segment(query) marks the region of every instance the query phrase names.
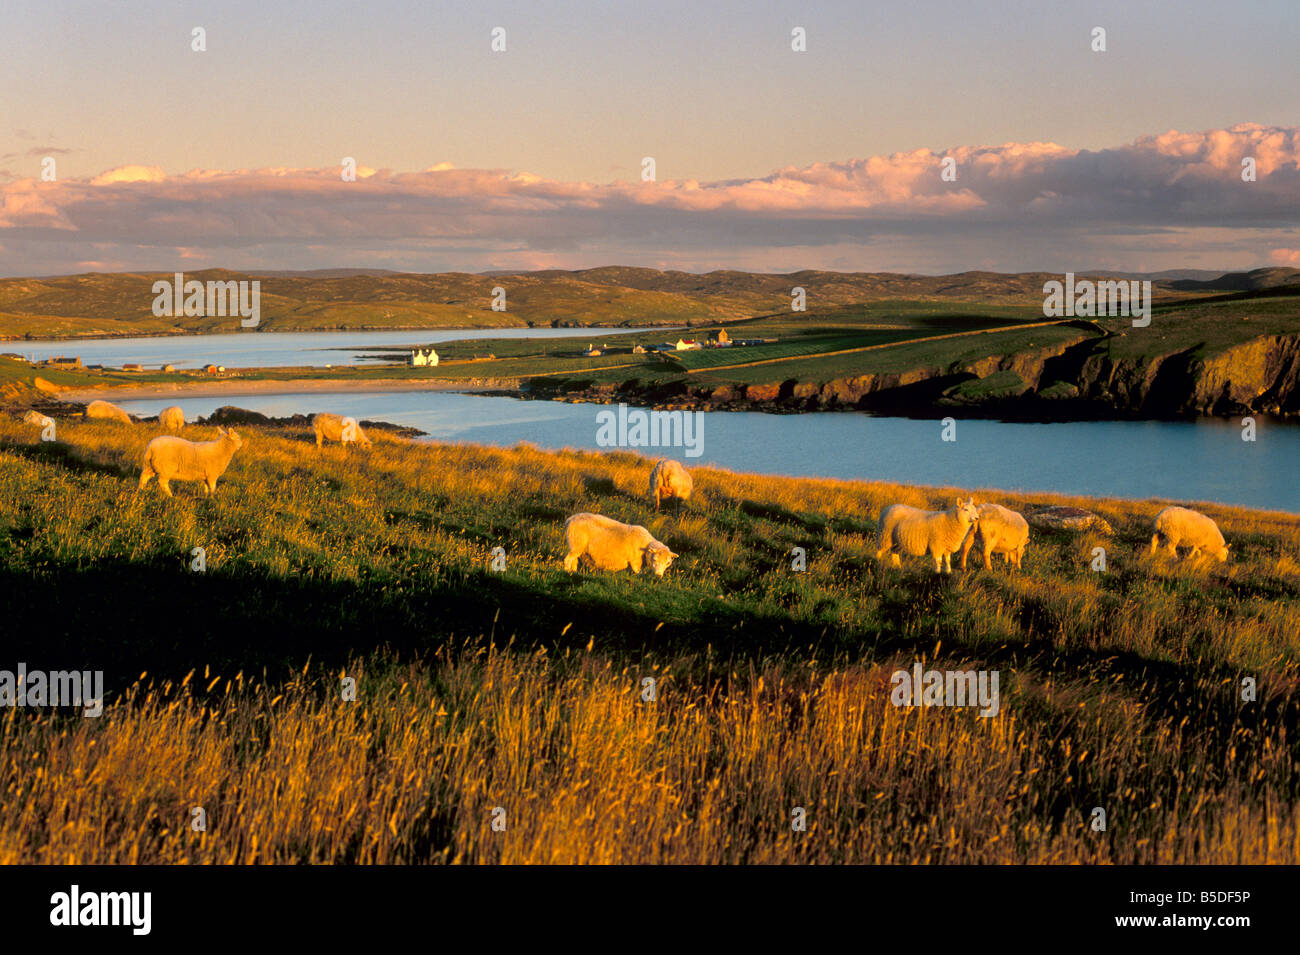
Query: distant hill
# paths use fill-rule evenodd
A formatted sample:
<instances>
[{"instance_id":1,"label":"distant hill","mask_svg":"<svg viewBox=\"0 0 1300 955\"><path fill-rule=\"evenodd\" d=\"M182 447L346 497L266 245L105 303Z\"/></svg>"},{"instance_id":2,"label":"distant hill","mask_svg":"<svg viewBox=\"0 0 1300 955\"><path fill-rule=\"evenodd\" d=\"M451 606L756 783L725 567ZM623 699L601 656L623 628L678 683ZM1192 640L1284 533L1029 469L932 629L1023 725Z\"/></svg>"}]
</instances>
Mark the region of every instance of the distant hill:
<instances>
[{"instance_id":1,"label":"distant hill","mask_svg":"<svg viewBox=\"0 0 1300 955\"><path fill-rule=\"evenodd\" d=\"M1277 267L1271 267L1242 272L1226 273L1208 280L1186 279L1170 282L1171 286L1180 291L1255 291L1292 286L1300 286L1300 269Z\"/></svg>"},{"instance_id":2,"label":"distant hill","mask_svg":"<svg viewBox=\"0 0 1300 955\"><path fill-rule=\"evenodd\" d=\"M461 272L425 274L373 269L237 272L221 269L186 272L186 278L205 282L256 279L261 282L261 331L538 326L633 326L715 323L789 311L793 288L805 288L808 312L888 300L955 301L993 305L1040 305L1043 284L1060 274L1038 272L1010 274L976 271L941 276L808 270L779 274L722 270L700 273L617 266L589 269L474 274ZM154 317L152 283L173 273L88 273L70 276L0 279L0 339L215 333L238 330L238 320L230 317ZM1268 268L1201 279L1193 269L1152 276L1161 300L1300 285L1300 269ZM493 288L506 289L506 311L492 310ZM1102 278L1109 273L1079 273Z\"/></svg>"}]
</instances>

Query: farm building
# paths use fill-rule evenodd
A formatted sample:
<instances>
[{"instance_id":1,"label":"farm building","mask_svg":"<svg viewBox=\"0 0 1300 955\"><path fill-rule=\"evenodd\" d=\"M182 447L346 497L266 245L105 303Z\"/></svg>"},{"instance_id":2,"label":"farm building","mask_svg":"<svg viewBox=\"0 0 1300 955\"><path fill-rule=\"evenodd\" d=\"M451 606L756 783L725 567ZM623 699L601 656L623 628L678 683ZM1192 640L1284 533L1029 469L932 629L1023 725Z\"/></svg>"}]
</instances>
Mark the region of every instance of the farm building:
<instances>
[{"instance_id":1,"label":"farm building","mask_svg":"<svg viewBox=\"0 0 1300 955\"><path fill-rule=\"evenodd\" d=\"M601 350L593 345L589 344L586 350L582 354L586 357L598 357L602 354Z\"/></svg>"},{"instance_id":2,"label":"farm building","mask_svg":"<svg viewBox=\"0 0 1300 955\"><path fill-rule=\"evenodd\" d=\"M411 363L412 367L436 367L439 362L439 357L434 349L430 348L426 354L421 350L417 349L412 352Z\"/></svg>"},{"instance_id":3,"label":"farm building","mask_svg":"<svg viewBox=\"0 0 1300 955\"><path fill-rule=\"evenodd\" d=\"M123 372L143 372L143 366L138 363L125 363L122 367Z\"/></svg>"}]
</instances>

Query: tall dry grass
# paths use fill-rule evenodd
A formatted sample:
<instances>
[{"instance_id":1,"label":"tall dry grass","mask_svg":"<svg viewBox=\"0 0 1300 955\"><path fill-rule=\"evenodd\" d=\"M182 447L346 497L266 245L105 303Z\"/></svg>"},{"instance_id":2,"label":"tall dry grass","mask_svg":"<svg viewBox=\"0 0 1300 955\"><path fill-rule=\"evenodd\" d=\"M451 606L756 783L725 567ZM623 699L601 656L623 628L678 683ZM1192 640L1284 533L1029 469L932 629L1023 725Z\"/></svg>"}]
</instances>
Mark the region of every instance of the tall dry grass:
<instances>
[{"instance_id":1,"label":"tall dry grass","mask_svg":"<svg viewBox=\"0 0 1300 955\"><path fill-rule=\"evenodd\" d=\"M33 708L0 710L0 862L1300 862L1296 702L1300 518L1229 508L1209 508L1235 546L1231 565L1190 567L1144 553L1157 503L1000 494L1008 506L1067 501L1098 511L1117 529L1116 537L1034 534L1022 574L978 570L937 581L923 560L893 571L871 561L873 518L891 501L938 507L958 491L847 482L789 480L698 470L694 505L657 516L642 495L651 462L635 456L378 441L372 452L309 446L309 436L255 429L211 501L186 488L173 501L134 493L135 463L151 431L61 421L59 447L41 446L27 429L0 421L0 584L14 665L105 668L115 674L101 719ZM589 509L645 524L682 556L664 579L562 573L563 516ZM891 706L889 674L918 660L937 669L998 669L1001 712L984 720L971 710ZM208 550L206 575L187 574L188 552L198 543ZM1088 570L1093 546L1108 548L1107 573ZM808 549L808 572L790 571L791 547ZM509 555L504 574L486 570L494 546ZM1256 679L1258 699L1241 701L1241 677ZM342 676L357 680L357 700L342 700ZM1088 825L1095 806L1107 811L1104 833ZM206 832L190 828L195 806L207 812ZM791 831L794 808L806 810L807 831ZM657 700L642 701L644 678L656 679ZM505 831L492 829L494 808L504 809Z\"/></svg>"}]
</instances>

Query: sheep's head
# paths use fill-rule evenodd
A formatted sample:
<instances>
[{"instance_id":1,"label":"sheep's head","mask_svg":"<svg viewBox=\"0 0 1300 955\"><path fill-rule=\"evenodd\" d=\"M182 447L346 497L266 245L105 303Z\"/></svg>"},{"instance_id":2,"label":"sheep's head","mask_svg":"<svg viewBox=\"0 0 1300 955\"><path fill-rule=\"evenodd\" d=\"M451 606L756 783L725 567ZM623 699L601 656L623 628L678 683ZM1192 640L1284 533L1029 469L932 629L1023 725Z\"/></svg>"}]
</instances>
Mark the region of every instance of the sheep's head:
<instances>
[{"instance_id":1,"label":"sheep's head","mask_svg":"<svg viewBox=\"0 0 1300 955\"><path fill-rule=\"evenodd\" d=\"M956 514L963 524L974 524L978 522L979 516L979 512L976 504L973 498L963 502L959 497L956 503Z\"/></svg>"},{"instance_id":2,"label":"sheep's head","mask_svg":"<svg viewBox=\"0 0 1300 955\"><path fill-rule=\"evenodd\" d=\"M223 427L219 427L218 432L224 440L233 445L234 449L237 450L243 446L243 440L235 431L227 429Z\"/></svg>"},{"instance_id":3,"label":"sheep's head","mask_svg":"<svg viewBox=\"0 0 1300 955\"><path fill-rule=\"evenodd\" d=\"M1228 560L1229 555L1228 553L1230 545L1226 543L1218 548L1211 551L1211 554L1220 562L1225 564Z\"/></svg>"},{"instance_id":4,"label":"sheep's head","mask_svg":"<svg viewBox=\"0 0 1300 955\"><path fill-rule=\"evenodd\" d=\"M662 577L672 562L678 555L674 553L667 547L661 543L653 542L645 548L644 552L656 576Z\"/></svg>"}]
</instances>

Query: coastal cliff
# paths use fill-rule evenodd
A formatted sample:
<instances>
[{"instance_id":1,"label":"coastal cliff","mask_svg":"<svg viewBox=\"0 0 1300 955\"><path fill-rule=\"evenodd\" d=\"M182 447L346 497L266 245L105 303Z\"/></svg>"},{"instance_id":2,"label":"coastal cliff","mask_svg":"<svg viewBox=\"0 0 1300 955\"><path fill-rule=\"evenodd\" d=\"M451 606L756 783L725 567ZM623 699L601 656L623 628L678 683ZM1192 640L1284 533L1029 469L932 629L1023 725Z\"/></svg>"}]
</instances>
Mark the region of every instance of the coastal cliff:
<instances>
[{"instance_id":1,"label":"coastal cliff","mask_svg":"<svg viewBox=\"0 0 1300 955\"><path fill-rule=\"evenodd\" d=\"M1082 329L1078 337L1052 346L946 365L836 378L822 382L793 379L762 383L696 383L687 378L663 382L592 383L574 379L536 379L524 386L526 396L571 401L624 402L694 410L753 410L793 413L811 411L849 410L891 414L961 413L965 415L1040 420L1138 418L1182 418L1266 414L1283 418L1300 416L1300 335L1264 335L1208 355L1202 345L1155 355L1124 355L1124 333L1090 334Z\"/></svg>"}]
</instances>

